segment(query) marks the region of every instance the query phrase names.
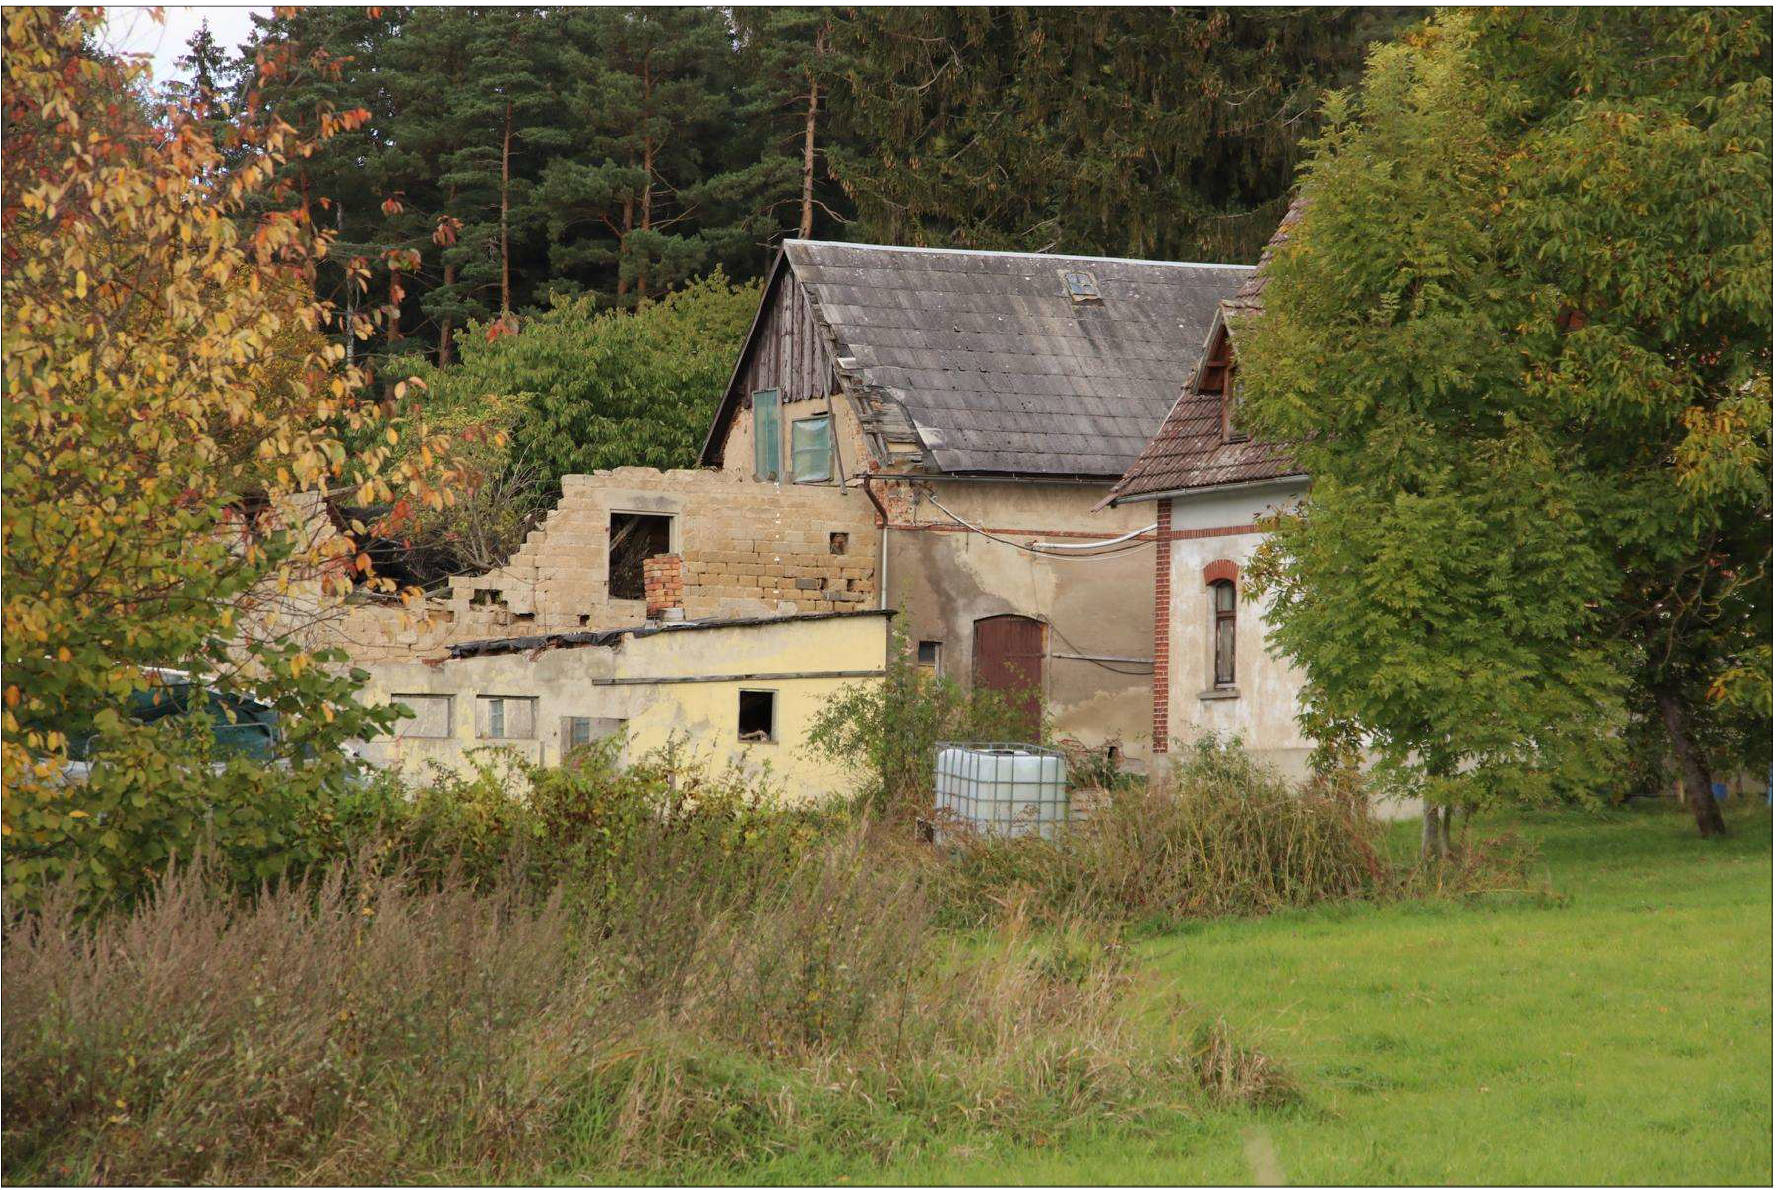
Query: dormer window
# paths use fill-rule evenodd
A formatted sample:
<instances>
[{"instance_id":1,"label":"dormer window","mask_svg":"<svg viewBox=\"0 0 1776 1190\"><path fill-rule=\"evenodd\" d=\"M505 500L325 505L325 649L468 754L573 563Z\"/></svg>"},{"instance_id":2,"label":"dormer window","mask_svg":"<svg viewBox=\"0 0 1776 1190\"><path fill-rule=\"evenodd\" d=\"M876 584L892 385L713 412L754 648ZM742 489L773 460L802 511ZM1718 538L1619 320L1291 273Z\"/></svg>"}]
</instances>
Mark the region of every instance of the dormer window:
<instances>
[{"instance_id":1,"label":"dormer window","mask_svg":"<svg viewBox=\"0 0 1776 1190\"><path fill-rule=\"evenodd\" d=\"M1220 399L1220 421L1221 437L1224 443L1243 441L1249 436L1239 425L1239 409L1241 390L1236 364L1232 357L1230 338L1224 326L1218 327L1209 351L1203 361L1199 391L1203 396L1214 396Z\"/></svg>"}]
</instances>

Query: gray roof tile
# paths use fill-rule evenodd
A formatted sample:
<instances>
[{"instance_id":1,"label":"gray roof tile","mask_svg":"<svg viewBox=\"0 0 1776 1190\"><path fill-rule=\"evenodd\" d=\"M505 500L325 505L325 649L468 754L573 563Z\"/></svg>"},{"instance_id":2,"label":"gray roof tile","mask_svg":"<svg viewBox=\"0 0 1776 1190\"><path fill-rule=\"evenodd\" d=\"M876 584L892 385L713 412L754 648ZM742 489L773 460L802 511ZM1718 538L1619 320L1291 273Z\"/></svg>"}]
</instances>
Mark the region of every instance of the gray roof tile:
<instances>
[{"instance_id":1,"label":"gray roof tile","mask_svg":"<svg viewBox=\"0 0 1776 1190\"><path fill-rule=\"evenodd\" d=\"M791 240L784 253L837 342L836 355L856 358L865 384L894 389L916 427L923 429L935 464L948 471L1119 477L1159 426L1199 353L1217 305L1237 292L1252 270L1247 266L1182 264L1089 258L892 248ZM1104 296L1103 304L1074 304L1063 289L1062 270L1090 271Z\"/></svg>"}]
</instances>

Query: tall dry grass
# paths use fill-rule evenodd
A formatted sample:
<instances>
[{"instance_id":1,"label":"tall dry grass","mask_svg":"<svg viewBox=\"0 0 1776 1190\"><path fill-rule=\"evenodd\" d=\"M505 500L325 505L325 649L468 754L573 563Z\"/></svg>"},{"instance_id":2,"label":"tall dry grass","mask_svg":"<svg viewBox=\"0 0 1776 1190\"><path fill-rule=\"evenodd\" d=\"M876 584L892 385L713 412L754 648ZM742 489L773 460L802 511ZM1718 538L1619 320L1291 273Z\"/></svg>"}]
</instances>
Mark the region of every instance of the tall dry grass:
<instances>
[{"instance_id":1,"label":"tall dry grass","mask_svg":"<svg viewBox=\"0 0 1776 1190\"><path fill-rule=\"evenodd\" d=\"M1252 915L1328 902L1412 895L1452 895L1524 884L1521 855L1508 848L1476 848L1431 876L1393 862L1385 845L1383 827L1370 816L1361 789L1311 783L1298 787L1233 743L1210 738L1187 753L1163 782L1088 792L1087 812L1054 840L966 838L943 871L947 912L970 923L998 919L1011 904L1050 920L1082 918L1164 928L1192 919L1224 915Z\"/></svg>"},{"instance_id":2,"label":"tall dry grass","mask_svg":"<svg viewBox=\"0 0 1776 1190\"><path fill-rule=\"evenodd\" d=\"M886 864L861 829L814 846L792 869L738 867L700 844L661 834L633 854L636 895L612 900L535 894L529 880L412 879L367 861L242 900L191 869L171 874L132 913L82 918L65 897L17 920L4 942L4 1173L10 1182L382 1182L609 1177L626 1170L675 1179L719 1179L809 1144L885 1158L962 1126L988 1127L1011 1138L1054 1134L1081 1122L1131 1121L1217 1102L1227 1091L1260 1100L1283 1084L1261 1069L1253 1091L1191 1038L1190 1021L1135 1025L1118 947L1086 925L1038 935L1014 919L982 939L940 931L930 864Z\"/></svg>"}]
</instances>

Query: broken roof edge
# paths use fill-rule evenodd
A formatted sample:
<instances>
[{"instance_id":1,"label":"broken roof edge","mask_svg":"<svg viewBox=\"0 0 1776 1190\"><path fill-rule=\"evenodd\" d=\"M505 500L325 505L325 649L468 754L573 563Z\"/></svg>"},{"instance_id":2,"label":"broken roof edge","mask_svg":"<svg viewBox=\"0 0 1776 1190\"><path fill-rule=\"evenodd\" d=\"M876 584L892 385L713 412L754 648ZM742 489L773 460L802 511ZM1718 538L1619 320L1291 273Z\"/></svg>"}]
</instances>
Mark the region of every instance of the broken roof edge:
<instances>
[{"instance_id":1,"label":"broken roof edge","mask_svg":"<svg viewBox=\"0 0 1776 1190\"><path fill-rule=\"evenodd\" d=\"M720 467L723 461L722 452L725 447L725 430L738 403L738 386L749 358L757 342L757 334L784 271L791 268L784 245L780 245L761 294L759 302L736 357L733 368L698 458L699 467Z\"/></svg>"},{"instance_id":2,"label":"broken roof edge","mask_svg":"<svg viewBox=\"0 0 1776 1190\"><path fill-rule=\"evenodd\" d=\"M1095 256L1059 253L893 245L810 239L789 238L783 241L784 250L791 245L797 245L895 252L914 252L1039 260L1059 260L1098 263L1142 265L1188 268L1254 270L1258 265L1206 262L1174 261L1142 258Z\"/></svg>"},{"instance_id":3,"label":"broken roof edge","mask_svg":"<svg viewBox=\"0 0 1776 1190\"><path fill-rule=\"evenodd\" d=\"M870 617L890 618L897 614L897 609L861 609L848 611L808 612L774 616L757 616L668 623L651 623L592 631L549 633L458 642L448 646L444 661L547 649L609 646L624 638L716 629L754 627L828 620Z\"/></svg>"}]
</instances>

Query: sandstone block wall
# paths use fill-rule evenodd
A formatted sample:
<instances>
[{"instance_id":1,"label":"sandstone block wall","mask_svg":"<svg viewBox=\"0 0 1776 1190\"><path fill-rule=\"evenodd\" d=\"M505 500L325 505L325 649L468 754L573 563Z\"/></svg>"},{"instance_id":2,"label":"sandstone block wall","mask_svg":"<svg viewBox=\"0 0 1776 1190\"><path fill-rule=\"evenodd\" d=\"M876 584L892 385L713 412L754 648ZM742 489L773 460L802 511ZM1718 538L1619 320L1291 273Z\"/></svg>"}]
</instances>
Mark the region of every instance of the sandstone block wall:
<instances>
[{"instance_id":1,"label":"sandstone block wall","mask_svg":"<svg viewBox=\"0 0 1776 1190\"><path fill-rule=\"evenodd\" d=\"M672 516L672 552L681 559L682 604L689 619L860 609L876 606L879 541L873 507L863 492L828 486L760 483L731 472L622 468L588 475L564 476L562 500L504 568L484 574L453 579L448 605L463 636L598 629L637 623L646 618L645 600L610 598L608 545L612 513L639 513ZM487 631L466 630L485 621Z\"/></svg>"}]
</instances>

